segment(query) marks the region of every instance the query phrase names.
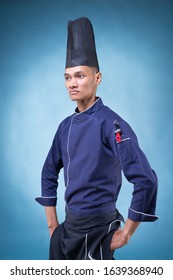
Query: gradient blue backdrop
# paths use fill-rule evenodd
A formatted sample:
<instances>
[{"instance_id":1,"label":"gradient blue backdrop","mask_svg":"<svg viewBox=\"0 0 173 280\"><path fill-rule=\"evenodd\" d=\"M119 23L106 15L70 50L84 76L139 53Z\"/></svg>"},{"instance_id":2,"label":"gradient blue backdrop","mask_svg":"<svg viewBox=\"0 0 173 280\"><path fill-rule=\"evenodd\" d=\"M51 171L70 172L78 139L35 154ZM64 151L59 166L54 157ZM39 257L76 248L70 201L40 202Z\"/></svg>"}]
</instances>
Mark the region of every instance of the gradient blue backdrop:
<instances>
[{"instance_id":1,"label":"gradient blue backdrop","mask_svg":"<svg viewBox=\"0 0 173 280\"><path fill-rule=\"evenodd\" d=\"M82 16L90 17L94 27L98 56L103 77L103 81L98 90L105 104L109 106L129 122L138 136L140 144L159 177L159 188L157 212L161 219L154 223L145 223L141 225L127 246L117 251L116 258L121 259L173 259L173 172L172 168L173 154L172 143L173 133L172 129L173 123L173 58L172 54L173 46L173 1L163 0L97 0L93 1L27 0L8 0L0 2L0 29L1 33L0 54L0 161L0 259L47 259L48 255L49 237L44 210L34 199L40 192L40 175L43 163L58 125L65 117L73 113L76 104L70 101L64 85L64 69L66 46L66 30L67 20ZM124 179L123 186L117 206L122 213L126 217L131 198L132 186ZM60 175L60 182L58 206L59 220L63 222L64 214L64 190L63 175Z\"/></svg>"}]
</instances>

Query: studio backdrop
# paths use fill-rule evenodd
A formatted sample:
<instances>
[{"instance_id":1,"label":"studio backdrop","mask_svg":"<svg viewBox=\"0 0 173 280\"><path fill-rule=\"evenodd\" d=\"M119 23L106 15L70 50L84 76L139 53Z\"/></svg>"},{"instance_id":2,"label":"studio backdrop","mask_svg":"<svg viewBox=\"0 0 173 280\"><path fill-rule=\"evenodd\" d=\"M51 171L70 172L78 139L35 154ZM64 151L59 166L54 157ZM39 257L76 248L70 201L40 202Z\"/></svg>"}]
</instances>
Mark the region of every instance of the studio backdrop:
<instances>
[{"instance_id":1,"label":"studio backdrop","mask_svg":"<svg viewBox=\"0 0 173 280\"><path fill-rule=\"evenodd\" d=\"M40 180L42 167L59 123L66 117L74 112L76 104L70 100L64 85L64 72L66 51L67 23L69 19L85 16L90 19L94 27L98 57L103 80L98 90L98 94L106 105L123 117L132 127L138 136L139 144L146 154L151 165L158 175L159 185L157 208L157 215L161 218L153 223L142 223L135 233L128 245L116 251L116 259L173 259L173 173L172 169L173 155L172 143L173 133L173 60L172 52L173 48L173 2L168 0L97 0L93 1L27 0L1 0L0 5L0 33L1 37L0 52L0 220L0 259L48 259L49 235L44 209L35 201L35 197L40 196ZM123 184L117 206L126 219L133 188L123 177ZM61 223L64 218L64 188L63 173L59 179L57 211Z\"/></svg>"}]
</instances>

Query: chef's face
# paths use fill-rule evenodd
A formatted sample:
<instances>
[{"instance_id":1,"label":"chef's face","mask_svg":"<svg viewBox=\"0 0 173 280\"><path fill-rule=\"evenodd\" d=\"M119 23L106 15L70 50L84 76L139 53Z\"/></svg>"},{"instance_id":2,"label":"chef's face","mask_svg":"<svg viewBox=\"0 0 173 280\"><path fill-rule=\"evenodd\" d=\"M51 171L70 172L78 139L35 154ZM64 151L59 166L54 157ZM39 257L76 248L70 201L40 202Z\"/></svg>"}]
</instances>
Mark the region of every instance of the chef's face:
<instances>
[{"instance_id":1,"label":"chef's face","mask_svg":"<svg viewBox=\"0 0 173 280\"><path fill-rule=\"evenodd\" d=\"M98 85L101 81L101 73L97 71L97 69L93 67L83 66L77 66L75 67L67 68L66 67L64 76L65 78L65 84L70 96L71 100L76 101L84 101L91 98L96 95L96 90Z\"/></svg>"}]
</instances>

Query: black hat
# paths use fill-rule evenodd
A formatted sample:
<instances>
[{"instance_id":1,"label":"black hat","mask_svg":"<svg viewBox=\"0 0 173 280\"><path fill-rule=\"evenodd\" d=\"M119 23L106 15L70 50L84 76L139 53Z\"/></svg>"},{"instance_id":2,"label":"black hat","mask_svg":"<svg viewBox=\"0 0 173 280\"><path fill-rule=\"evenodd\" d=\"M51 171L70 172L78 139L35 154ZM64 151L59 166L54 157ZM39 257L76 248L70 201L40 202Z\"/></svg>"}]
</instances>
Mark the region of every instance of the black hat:
<instances>
[{"instance_id":1,"label":"black hat","mask_svg":"<svg viewBox=\"0 0 173 280\"><path fill-rule=\"evenodd\" d=\"M66 68L84 65L84 66L88 66L95 67L99 70L99 68L97 56L96 51L94 34L92 25L88 18L82 17L70 22L69 20L68 25L68 34L67 45L66 64Z\"/></svg>"}]
</instances>

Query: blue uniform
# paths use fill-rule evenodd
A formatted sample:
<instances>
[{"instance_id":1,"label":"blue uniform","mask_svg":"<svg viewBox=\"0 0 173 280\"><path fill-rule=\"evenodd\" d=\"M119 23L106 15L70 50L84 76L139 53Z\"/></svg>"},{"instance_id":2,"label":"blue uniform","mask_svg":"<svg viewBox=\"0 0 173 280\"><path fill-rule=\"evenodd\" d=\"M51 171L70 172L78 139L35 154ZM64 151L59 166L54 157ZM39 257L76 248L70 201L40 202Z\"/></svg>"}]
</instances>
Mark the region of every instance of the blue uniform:
<instances>
[{"instance_id":1,"label":"blue uniform","mask_svg":"<svg viewBox=\"0 0 173 280\"><path fill-rule=\"evenodd\" d=\"M140 148L135 134L129 125L118 115L109 108L103 105L101 98L98 98L92 106L83 112L76 111L74 114L67 118L60 124L55 136L42 170L42 196L35 199L43 206L56 206L57 198L58 175L61 169L64 168L65 187L66 185L65 196L66 206L69 213L80 215L90 215L113 212L116 208L116 203L122 183L122 170L127 180L134 185L131 203L129 207L128 218L134 221L153 221L158 218L155 214L157 191L157 177L155 173L151 168L146 157ZM119 125L121 132L121 137L117 140L115 136L115 122Z\"/></svg>"}]
</instances>

